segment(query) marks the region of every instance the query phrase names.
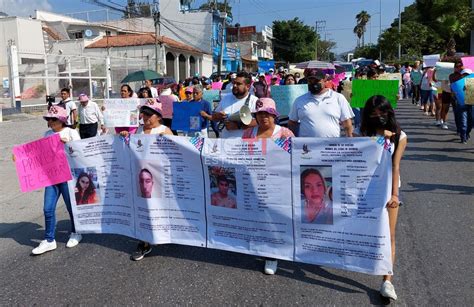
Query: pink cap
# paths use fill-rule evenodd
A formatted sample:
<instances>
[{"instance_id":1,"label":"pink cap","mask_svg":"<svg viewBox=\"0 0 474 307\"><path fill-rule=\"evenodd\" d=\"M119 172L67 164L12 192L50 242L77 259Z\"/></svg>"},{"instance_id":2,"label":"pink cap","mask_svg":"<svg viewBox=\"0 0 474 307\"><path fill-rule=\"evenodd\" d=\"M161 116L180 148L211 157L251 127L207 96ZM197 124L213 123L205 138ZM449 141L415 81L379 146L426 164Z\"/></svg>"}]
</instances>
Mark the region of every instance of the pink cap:
<instances>
[{"instance_id":1,"label":"pink cap","mask_svg":"<svg viewBox=\"0 0 474 307\"><path fill-rule=\"evenodd\" d=\"M162 108L162 104L153 100L148 100L142 107L141 105L140 111L141 111L145 108L150 109L155 112L157 112L161 117L163 112Z\"/></svg>"},{"instance_id":2,"label":"pink cap","mask_svg":"<svg viewBox=\"0 0 474 307\"><path fill-rule=\"evenodd\" d=\"M64 123L68 123L67 122L68 115L66 109L60 106L51 106L43 117L46 120L53 118L55 118Z\"/></svg>"},{"instance_id":3,"label":"pink cap","mask_svg":"<svg viewBox=\"0 0 474 307\"><path fill-rule=\"evenodd\" d=\"M280 115L279 114L276 109L276 105L274 100L270 98L259 98L256 103L256 112L266 112L274 115L278 117Z\"/></svg>"},{"instance_id":4,"label":"pink cap","mask_svg":"<svg viewBox=\"0 0 474 307\"><path fill-rule=\"evenodd\" d=\"M85 102L89 101L89 99L87 95L83 93L79 95L78 100L81 102Z\"/></svg>"},{"instance_id":5,"label":"pink cap","mask_svg":"<svg viewBox=\"0 0 474 307\"><path fill-rule=\"evenodd\" d=\"M185 90L185 93L190 93L188 92L193 93L193 87L192 86L188 86Z\"/></svg>"}]
</instances>

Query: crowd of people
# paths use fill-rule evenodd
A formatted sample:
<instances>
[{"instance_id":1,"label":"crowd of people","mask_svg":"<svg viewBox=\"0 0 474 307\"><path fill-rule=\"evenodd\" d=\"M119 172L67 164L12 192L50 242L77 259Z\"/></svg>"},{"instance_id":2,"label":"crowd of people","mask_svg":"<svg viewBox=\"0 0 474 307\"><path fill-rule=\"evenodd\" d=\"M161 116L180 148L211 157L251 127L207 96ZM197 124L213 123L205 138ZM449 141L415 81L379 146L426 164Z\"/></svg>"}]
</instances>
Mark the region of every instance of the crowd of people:
<instances>
[{"instance_id":1,"label":"crowd of people","mask_svg":"<svg viewBox=\"0 0 474 307\"><path fill-rule=\"evenodd\" d=\"M397 122L393 108L384 96L374 96L369 99L360 115L358 129L354 131L353 124L355 115L349 103L344 96L336 91L337 86L331 85L328 75L316 69L305 69L303 79L297 74L289 74L287 70L281 69L277 72L270 71L266 74L259 75L256 81L249 73L240 72L229 75L227 80L222 81L218 76L211 84L200 78L193 78L175 88L168 87L158 93L149 81L135 93L129 85L123 84L120 89L120 94L123 99L135 97L147 99L146 103L139 108L141 124L137 127L115 127L115 133L126 137L132 134L154 134L169 135L178 133L171 130L172 118L165 118L160 98L164 95L172 96L176 101L201 103L202 129L196 135L207 137L208 124L212 122L217 136L223 138L272 138L305 137L329 138L365 136L383 136L392 147L393 163L393 180L391 197L386 206L389 218L392 249L392 262L395 258L395 230L399 204L400 163L407 143L407 138ZM63 142L71 141L95 136L102 133L113 133L104 126L104 110L84 94L78 95L79 107L70 98L70 91L66 88L61 91L61 102L49 106L45 116L49 129L45 135L59 133ZM75 247L83 237L75 231L74 222L71 210L71 202L66 182L45 188L44 211L46 227L44 240L32 251L35 255L56 249L55 232L55 210L58 199L62 195L69 213L71 222L71 232L67 247ZM308 84L308 92L295 100L289 114L288 129L278 124L279 114L275 102L271 97L271 84L278 85ZM320 213L329 209L317 201L312 199L310 185L317 181L314 172L302 178L308 186L306 211L313 221ZM85 172L76 184L76 200L83 203L89 203L91 197L97 197L91 192L92 178ZM214 109L211 102L202 100L203 90L217 88L226 93ZM247 124L227 119L238 111L244 106L249 108L254 117ZM383 276L383 281L380 292L383 296L396 299L397 295L391 282L392 275ZM141 241L130 258L137 261L142 259L153 250L150 243ZM277 260L268 258L265 262L264 272L271 275L277 272ZM224 204L230 208L236 207L233 203L214 200L222 200L225 186L219 193L213 196L214 205ZM416 90L406 90L407 95L413 95L413 101L417 101ZM140 180L154 181L141 172ZM224 177L219 179L219 184L224 185L230 181ZM330 189L325 188L319 194L328 194ZM370 70L366 74L374 78L374 71ZM272 83L266 84L269 76ZM79 134L75 129L79 123ZM324 178L320 175L320 182L324 182ZM146 196L146 188L141 192ZM218 129L221 123L222 129Z\"/></svg>"}]
</instances>

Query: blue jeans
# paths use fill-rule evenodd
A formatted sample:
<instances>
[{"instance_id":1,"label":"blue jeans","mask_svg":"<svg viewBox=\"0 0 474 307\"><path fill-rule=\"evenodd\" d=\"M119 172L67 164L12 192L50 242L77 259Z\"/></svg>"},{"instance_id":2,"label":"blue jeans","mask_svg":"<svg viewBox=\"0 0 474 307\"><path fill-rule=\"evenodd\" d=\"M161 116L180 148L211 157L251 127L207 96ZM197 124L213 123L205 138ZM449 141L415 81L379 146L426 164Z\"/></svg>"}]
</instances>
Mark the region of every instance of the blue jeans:
<instances>
[{"instance_id":1,"label":"blue jeans","mask_svg":"<svg viewBox=\"0 0 474 307\"><path fill-rule=\"evenodd\" d=\"M458 105L460 104L456 105L455 114L457 120L456 120L458 124L458 131L460 134L461 141L463 142L467 141L470 137L470 133L472 129L472 119L473 121L472 106L470 105Z\"/></svg>"},{"instance_id":2,"label":"blue jeans","mask_svg":"<svg viewBox=\"0 0 474 307\"><path fill-rule=\"evenodd\" d=\"M70 217L71 223L71 232L75 232L75 229L69 192L67 182L63 182L55 185L46 187L44 195L44 204L45 230L45 239L49 242L55 241L56 215L55 217L56 206L60 196L62 194L68 212Z\"/></svg>"},{"instance_id":3,"label":"blue jeans","mask_svg":"<svg viewBox=\"0 0 474 307\"><path fill-rule=\"evenodd\" d=\"M434 100L433 91L431 90L423 90L422 88L421 93L421 101L422 105L426 105L429 101L430 104L432 104Z\"/></svg>"},{"instance_id":4,"label":"blue jeans","mask_svg":"<svg viewBox=\"0 0 474 307\"><path fill-rule=\"evenodd\" d=\"M361 121L361 117L363 110L363 108L352 108L354 115L354 128L359 128L360 126Z\"/></svg>"}]
</instances>

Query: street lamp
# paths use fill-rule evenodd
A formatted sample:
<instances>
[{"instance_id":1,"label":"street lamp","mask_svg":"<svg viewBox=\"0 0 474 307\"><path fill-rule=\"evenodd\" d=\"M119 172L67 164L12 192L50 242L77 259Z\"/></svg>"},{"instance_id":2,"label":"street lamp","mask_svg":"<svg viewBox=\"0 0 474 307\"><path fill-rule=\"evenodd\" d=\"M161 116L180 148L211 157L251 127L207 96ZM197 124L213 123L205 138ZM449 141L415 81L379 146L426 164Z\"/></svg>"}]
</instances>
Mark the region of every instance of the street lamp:
<instances>
[{"instance_id":1,"label":"street lamp","mask_svg":"<svg viewBox=\"0 0 474 307\"><path fill-rule=\"evenodd\" d=\"M398 30L399 35L398 52L398 56L399 62L401 59L401 0L399 0L399 12L398 17L399 15Z\"/></svg>"},{"instance_id":2,"label":"street lamp","mask_svg":"<svg viewBox=\"0 0 474 307\"><path fill-rule=\"evenodd\" d=\"M239 54L238 65L238 71L241 71L242 69L242 60L240 44L240 23L236 23L235 26L237 29L237 42Z\"/></svg>"}]
</instances>

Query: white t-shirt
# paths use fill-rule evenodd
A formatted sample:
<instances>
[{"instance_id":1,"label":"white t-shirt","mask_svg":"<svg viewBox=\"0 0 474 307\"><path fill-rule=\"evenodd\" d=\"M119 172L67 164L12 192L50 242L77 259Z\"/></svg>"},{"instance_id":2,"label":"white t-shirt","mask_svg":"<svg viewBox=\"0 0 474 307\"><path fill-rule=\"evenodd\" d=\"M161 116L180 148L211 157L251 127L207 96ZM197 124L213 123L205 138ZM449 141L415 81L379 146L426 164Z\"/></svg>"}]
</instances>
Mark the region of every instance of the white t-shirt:
<instances>
[{"instance_id":1,"label":"white t-shirt","mask_svg":"<svg viewBox=\"0 0 474 307\"><path fill-rule=\"evenodd\" d=\"M157 89L154 87L150 87L150 90L153 98L155 98L159 96L158 93Z\"/></svg>"},{"instance_id":2,"label":"white t-shirt","mask_svg":"<svg viewBox=\"0 0 474 307\"><path fill-rule=\"evenodd\" d=\"M60 138L63 139L67 140L67 142L78 140L80 140L80 137L78 132L74 129L68 128L70 127L65 127L59 132ZM44 136L46 137L54 134L55 132L54 131L50 129L51 130L46 131Z\"/></svg>"},{"instance_id":3,"label":"white t-shirt","mask_svg":"<svg viewBox=\"0 0 474 307\"><path fill-rule=\"evenodd\" d=\"M69 98L61 102L64 103L66 107L66 111L68 115L68 118L66 124L70 126L71 124L72 126L72 111L77 109L76 103L74 102Z\"/></svg>"},{"instance_id":4,"label":"white t-shirt","mask_svg":"<svg viewBox=\"0 0 474 307\"><path fill-rule=\"evenodd\" d=\"M166 130L166 126L164 125L160 125L159 127L153 128L151 129L150 134L160 134L165 132ZM143 126L141 126L137 129L136 134L144 134Z\"/></svg>"},{"instance_id":5,"label":"white t-shirt","mask_svg":"<svg viewBox=\"0 0 474 307\"><path fill-rule=\"evenodd\" d=\"M235 113L239 112L240 108L245 105L248 95L241 99L237 99L233 94L229 94L223 96L218 106L216 107L215 112L219 112L223 111L229 116ZM231 137L241 138L242 134L242 130L234 130L228 131L225 127L222 132L222 138L233 138ZM259 99L255 96L251 95L249 101L249 107L252 113L254 113L256 109L256 101Z\"/></svg>"},{"instance_id":6,"label":"white t-shirt","mask_svg":"<svg viewBox=\"0 0 474 307\"><path fill-rule=\"evenodd\" d=\"M295 99L289 115L289 120L296 122L300 122L298 137L340 137L340 123L344 121L353 118L354 114L347 100L343 95L332 90L329 90L319 95L314 95L309 92Z\"/></svg>"}]
</instances>

